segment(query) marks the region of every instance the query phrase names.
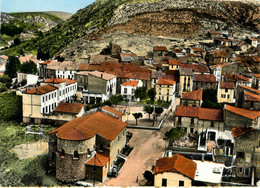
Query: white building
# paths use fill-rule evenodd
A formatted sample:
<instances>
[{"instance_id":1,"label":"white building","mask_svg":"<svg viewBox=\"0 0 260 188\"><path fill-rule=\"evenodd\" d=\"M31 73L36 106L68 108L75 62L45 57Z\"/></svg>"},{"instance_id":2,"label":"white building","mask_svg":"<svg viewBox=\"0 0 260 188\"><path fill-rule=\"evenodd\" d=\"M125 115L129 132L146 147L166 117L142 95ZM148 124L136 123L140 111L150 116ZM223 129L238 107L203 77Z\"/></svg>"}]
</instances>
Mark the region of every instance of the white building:
<instances>
[{"instance_id":1,"label":"white building","mask_svg":"<svg viewBox=\"0 0 260 188\"><path fill-rule=\"evenodd\" d=\"M130 101L134 101L135 89L136 91L137 87L142 87L143 85L141 81L139 80L129 80L131 81L127 81L121 84L121 94L124 98L129 100Z\"/></svg>"},{"instance_id":2,"label":"white building","mask_svg":"<svg viewBox=\"0 0 260 188\"><path fill-rule=\"evenodd\" d=\"M116 94L116 86L117 78L115 75L101 72L97 71L93 71L95 72L89 72L88 75L88 89L82 91L82 96L86 101L86 103L96 104L97 103L103 102L107 100L112 96Z\"/></svg>"},{"instance_id":3,"label":"white building","mask_svg":"<svg viewBox=\"0 0 260 188\"><path fill-rule=\"evenodd\" d=\"M26 85L32 85L37 84L39 76L38 75L30 74L22 73L18 72L17 75L17 82L19 83L23 81L24 80L26 80Z\"/></svg>"}]
</instances>

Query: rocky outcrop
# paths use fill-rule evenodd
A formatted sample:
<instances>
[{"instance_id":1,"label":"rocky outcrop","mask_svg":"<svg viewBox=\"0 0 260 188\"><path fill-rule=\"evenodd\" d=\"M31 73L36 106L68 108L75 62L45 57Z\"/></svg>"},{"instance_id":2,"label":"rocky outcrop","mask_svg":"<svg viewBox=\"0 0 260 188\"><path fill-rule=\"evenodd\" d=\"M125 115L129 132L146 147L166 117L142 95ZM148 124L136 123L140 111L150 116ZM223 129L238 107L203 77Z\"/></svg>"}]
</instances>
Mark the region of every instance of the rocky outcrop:
<instances>
[{"instance_id":1,"label":"rocky outcrop","mask_svg":"<svg viewBox=\"0 0 260 188\"><path fill-rule=\"evenodd\" d=\"M42 26L40 30L44 32L45 32L51 29L57 25L57 22L53 21L54 20L47 19L41 16L30 16L30 17L22 19L25 23L34 23L41 24Z\"/></svg>"}]
</instances>

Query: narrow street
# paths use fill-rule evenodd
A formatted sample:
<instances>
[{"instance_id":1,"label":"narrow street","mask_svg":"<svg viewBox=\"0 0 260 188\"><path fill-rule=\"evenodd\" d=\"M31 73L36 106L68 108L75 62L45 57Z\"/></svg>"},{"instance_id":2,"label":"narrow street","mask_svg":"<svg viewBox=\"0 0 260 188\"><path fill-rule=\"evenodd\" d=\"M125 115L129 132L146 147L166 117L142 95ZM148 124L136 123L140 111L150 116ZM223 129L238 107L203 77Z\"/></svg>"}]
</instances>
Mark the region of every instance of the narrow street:
<instances>
[{"instance_id":1,"label":"narrow street","mask_svg":"<svg viewBox=\"0 0 260 188\"><path fill-rule=\"evenodd\" d=\"M144 130L133 129L129 129L129 132L133 132L133 136L129 142L130 146L134 148L130 154L127 160L123 166L117 178L108 179L100 185L113 186L137 186L144 180L143 173L147 170L152 171L152 167L155 163L156 159L161 158L164 152L165 148L167 144L167 141L163 140L165 132L169 130L172 127L173 117L171 113L163 127L160 131ZM176 104L179 104L179 100L177 99L173 109L175 109ZM136 181L138 176L138 182Z\"/></svg>"}]
</instances>

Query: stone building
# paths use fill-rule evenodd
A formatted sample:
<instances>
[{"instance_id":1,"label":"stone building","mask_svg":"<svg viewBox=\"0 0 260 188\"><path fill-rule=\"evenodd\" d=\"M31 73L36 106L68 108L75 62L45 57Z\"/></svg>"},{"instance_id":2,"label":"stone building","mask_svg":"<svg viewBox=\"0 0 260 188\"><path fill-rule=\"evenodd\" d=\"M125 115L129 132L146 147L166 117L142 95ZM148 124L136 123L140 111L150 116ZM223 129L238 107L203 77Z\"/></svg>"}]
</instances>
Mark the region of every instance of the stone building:
<instances>
[{"instance_id":1,"label":"stone building","mask_svg":"<svg viewBox=\"0 0 260 188\"><path fill-rule=\"evenodd\" d=\"M242 85L246 86L251 87L251 79L241 75L231 73L229 74L225 74L223 77L223 81L232 82L234 82L236 87L238 87L238 85Z\"/></svg>"},{"instance_id":2,"label":"stone building","mask_svg":"<svg viewBox=\"0 0 260 188\"><path fill-rule=\"evenodd\" d=\"M260 130L255 129L251 128L239 127L233 127L232 129L232 133L234 137L235 141L235 147L236 157L234 166L233 171L233 175L239 180L248 180L245 182L249 182L251 183L252 176L254 176L258 182L260 177L259 170L259 164L260 160L259 155L259 150L257 150L260 146Z\"/></svg>"},{"instance_id":3,"label":"stone building","mask_svg":"<svg viewBox=\"0 0 260 188\"><path fill-rule=\"evenodd\" d=\"M153 57L153 63L156 64L162 61L164 57L167 53L168 51L166 47L164 46L153 46L153 51L152 49Z\"/></svg>"},{"instance_id":4,"label":"stone building","mask_svg":"<svg viewBox=\"0 0 260 188\"><path fill-rule=\"evenodd\" d=\"M172 60L168 60L169 64L169 70L178 70L180 66L181 62L180 60L174 59L170 59Z\"/></svg>"},{"instance_id":5,"label":"stone building","mask_svg":"<svg viewBox=\"0 0 260 188\"><path fill-rule=\"evenodd\" d=\"M191 71L195 74L210 74L210 72L207 66L202 64L197 64L185 63L181 63L180 66L180 68L189 68L193 70Z\"/></svg>"},{"instance_id":6,"label":"stone building","mask_svg":"<svg viewBox=\"0 0 260 188\"><path fill-rule=\"evenodd\" d=\"M193 85L193 76L194 76L193 72L191 68L180 68L179 75L180 73L179 89L179 94L181 97L184 93L192 91Z\"/></svg>"},{"instance_id":7,"label":"stone building","mask_svg":"<svg viewBox=\"0 0 260 188\"><path fill-rule=\"evenodd\" d=\"M124 64L135 62L138 60L138 56L134 53L120 53L120 62Z\"/></svg>"},{"instance_id":8,"label":"stone building","mask_svg":"<svg viewBox=\"0 0 260 188\"><path fill-rule=\"evenodd\" d=\"M97 71L93 71L95 72L89 72L88 75L88 85L87 90L83 90L82 93L82 97L85 98L87 103L95 104L97 103L104 102L104 101L109 99L111 96L116 94L117 77L115 75L111 74L109 74Z\"/></svg>"},{"instance_id":9,"label":"stone building","mask_svg":"<svg viewBox=\"0 0 260 188\"><path fill-rule=\"evenodd\" d=\"M126 143L126 127L127 123L123 122L119 119L99 111L94 113L90 114L74 119L49 133L49 155L50 165L56 168L56 178L61 181L68 182L73 182L85 179L103 182L106 178L107 172L112 170L113 164L121 150L123 149Z\"/></svg>"},{"instance_id":10,"label":"stone building","mask_svg":"<svg viewBox=\"0 0 260 188\"><path fill-rule=\"evenodd\" d=\"M206 89L204 90L209 89L211 89L216 90L217 88L217 84L218 86L216 79L214 75L208 74L195 74L193 80L193 90L197 90L201 88Z\"/></svg>"},{"instance_id":11,"label":"stone building","mask_svg":"<svg viewBox=\"0 0 260 188\"><path fill-rule=\"evenodd\" d=\"M220 84L218 86L217 97L218 103L235 103L235 86L234 82L220 82Z\"/></svg>"},{"instance_id":12,"label":"stone building","mask_svg":"<svg viewBox=\"0 0 260 188\"><path fill-rule=\"evenodd\" d=\"M260 74L253 74L252 81L252 88L259 89L260 89Z\"/></svg>"},{"instance_id":13,"label":"stone building","mask_svg":"<svg viewBox=\"0 0 260 188\"><path fill-rule=\"evenodd\" d=\"M156 161L154 173L154 186L159 187L163 186L180 187L182 186L187 187L191 187L192 185L192 181L194 180L196 173L197 164L193 161L184 157L184 156L177 154L171 157L161 158L157 160Z\"/></svg>"},{"instance_id":14,"label":"stone building","mask_svg":"<svg viewBox=\"0 0 260 188\"><path fill-rule=\"evenodd\" d=\"M201 106L203 102L202 99L203 94L203 90L202 88L197 90L189 92L188 92L182 95L180 102L181 105L186 106Z\"/></svg>"},{"instance_id":15,"label":"stone building","mask_svg":"<svg viewBox=\"0 0 260 188\"><path fill-rule=\"evenodd\" d=\"M156 94L155 99L158 101L170 102L175 100L176 86L176 81L171 80L166 78L159 78L157 83L156 86Z\"/></svg>"},{"instance_id":16,"label":"stone building","mask_svg":"<svg viewBox=\"0 0 260 188\"><path fill-rule=\"evenodd\" d=\"M83 90L87 90L88 86L88 73L90 72L86 71L82 71L80 72L76 72L74 76L75 76L75 80L76 80L78 84L78 89L76 89L81 91Z\"/></svg>"},{"instance_id":17,"label":"stone building","mask_svg":"<svg viewBox=\"0 0 260 188\"><path fill-rule=\"evenodd\" d=\"M122 53L122 47L121 49L120 45L112 43L111 41L109 44L110 49L110 53L112 57L117 58L121 57L120 56L121 51Z\"/></svg>"},{"instance_id":18,"label":"stone building","mask_svg":"<svg viewBox=\"0 0 260 188\"><path fill-rule=\"evenodd\" d=\"M239 85L237 89L236 96L236 106L239 107L245 108L247 109L260 110L260 90L252 88L247 86L241 85Z\"/></svg>"},{"instance_id":19,"label":"stone building","mask_svg":"<svg viewBox=\"0 0 260 188\"><path fill-rule=\"evenodd\" d=\"M176 127L183 128L186 133L189 134L193 134L196 132L202 132L209 128L212 129L219 131L224 131L223 110L214 109L202 108L198 106L188 106L178 105L176 108L174 119L174 126Z\"/></svg>"},{"instance_id":20,"label":"stone building","mask_svg":"<svg viewBox=\"0 0 260 188\"><path fill-rule=\"evenodd\" d=\"M211 51L207 52L206 56L205 58L207 62L211 65L218 63L222 63L230 61L229 60L230 55L228 54L226 50L213 50L215 51Z\"/></svg>"},{"instance_id":21,"label":"stone building","mask_svg":"<svg viewBox=\"0 0 260 188\"><path fill-rule=\"evenodd\" d=\"M260 129L260 111L251 110L237 107L231 106L226 104L224 108L224 114L225 128L231 130L233 126L234 127L252 127L256 129Z\"/></svg>"}]
</instances>

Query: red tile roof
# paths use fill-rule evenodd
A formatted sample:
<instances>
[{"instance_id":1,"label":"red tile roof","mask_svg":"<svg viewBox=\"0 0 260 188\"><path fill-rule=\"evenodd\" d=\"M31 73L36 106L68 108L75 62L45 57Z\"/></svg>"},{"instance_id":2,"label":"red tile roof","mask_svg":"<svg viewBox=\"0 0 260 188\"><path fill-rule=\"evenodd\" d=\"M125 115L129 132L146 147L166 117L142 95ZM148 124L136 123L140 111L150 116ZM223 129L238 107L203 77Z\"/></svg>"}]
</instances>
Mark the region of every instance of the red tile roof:
<instances>
[{"instance_id":1,"label":"red tile roof","mask_svg":"<svg viewBox=\"0 0 260 188\"><path fill-rule=\"evenodd\" d=\"M56 133L57 137L58 137L65 140L86 140L90 138L91 138L97 134L111 141L115 139L115 138L122 130L126 128L127 123L101 112L94 112L96 113L89 114L72 120L66 123L60 127L49 133L50 134Z\"/></svg>"},{"instance_id":2,"label":"red tile roof","mask_svg":"<svg viewBox=\"0 0 260 188\"><path fill-rule=\"evenodd\" d=\"M260 90L252 88L252 87L241 85L238 86L238 87L249 90L252 92L260 94Z\"/></svg>"},{"instance_id":3,"label":"red tile roof","mask_svg":"<svg viewBox=\"0 0 260 188\"><path fill-rule=\"evenodd\" d=\"M222 58L226 58L231 56L228 54L226 50L216 50L214 51L209 52L215 56L213 57Z\"/></svg>"},{"instance_id":4,"label":"red tile roof","mask_svg":"<svg viewBox=\"0 0 260 188\"><path fill-rule=\"evenodd\" d=\"M190 68L195 72L205 73L209 73L209 70L207 66L206 65L196 64L185 64L183 63L179 65L181 66L179 67L184 68Z\"/></svg>"},{"instance_id":5,"label":"red tile roof","mask_svg":"<svg viewBox=\"0 0 260 188\"><path fill-rule=\"evenodd\" d=\"M260 57L259 56L255 56L251 58L256 62L260 62Z\"/></svg>"},{"instance_id":6,"label":"red tile roof","mask_svg":"<svg viewBox=\"0 0 260 188\"><path fill-rule=\"evenodd\" d=\"M214 75L206 74L195 74L194 77L193 81L196 82L210 82L214 83L217 82L215 76Z\"/></svg>"},{"instance_id":7,"label":"red tile roof","mask_svg":"<svg viewBox=\"0 0 260 188\"><path fill-rule=\"evenodd\" d=\"M5 55L1 55L0 57L6 60L10 59L9 58L9 57Z\"/></svg>"},{"instance_id":8,"label":"red tile roof","mask_svg":"<svg viewBox=\"0 0 260 188\"><path fill-rule=\"evenodd\" d=\"M115 75L101 72L97 71L93 71L95 72L89 72L89 75L91 75L101 78L105 80L110 80L116 77Z\"/></svg>"},{"instance_id":9,"label":"red tile roof","mask_svg":"<svg viewBox=\"0 0 260 188\"><path fill-rule=\"evenodd\" d=\"M76 103L60 103L56 108L54 111L57 112L70 113L77 114L81 111L84 106L84 104Z\"/></svg>"},{"instance_id":10,"label":"red tile roof","mask_svg":"<svg viewBox=\"0 0 260 188\"><path fill-rule=\"evenodd\" d=\"M122 58L127 57L139 57L134 53L120 53L120 57Z\"/></svg>"},{"instance_id":11,"label":"red tile roof","mask_svg":"<svg viewBox=\"0 0 260 188\"><path fill-rule=\"evenodd\" d=\"M190 160L179 154L176 154L172 157L161 158L156 161L156 162L154 174L157 174L165 172L175 172L180 173L192 179L196 178L195 177L197 165L194 161Z\"/></svg>"},{"instance_id":12,"label":"red tile roof","mask_svg":"<svg viewBox=\"0 0 260 188\"><path fill-rule=\"evenodd\" d=\"M121 84L124 86L129 86L136 87L138 85L138 81L134 80L129 80L131 81L127 81Z\"/></svg>"},{"instance_id":13,"label":"red tile roof","mask_svg":"<svg viewBox=\"0 0 260 188\"><path fill-rule=\"evenodd\" d=\"M200 108L199 115L199 119L208 120L224 121L223 120L223 110L217 109L216 109Z\"/></svg>"},{"instance_id":14,"label":"red tile roof","mask_svg":"<svg viewBox=\"0 0 260 188\"><path fill-rule=\"evenodd\" d=\"M167 51L167 48L164 46L153 46L153 51Z\"/></svg>"},{"instance_id":15,"label":"red tile roof","mask_svg":"<svg viewBox=\"0 0 260 188\"><path fill-rule=\"evenodd\" d=\"M220 87L220 88L225 89L234 89L235 85L234 82L221 82Z\"/></svg>"},{"instance_id":16,"label":"red tile roof","mask_svg":"<svg viewBox=\"0 0 260 188\"><path fill-rule=\"evenodd\" d=\"M176 48L172 50L176 53L182 53L182 51L183 50L179 49Z\"/></svg>"},{"instance_id":17,"label":"red tile roof","mask_svg":"<svg viewBox=\"0 0 260 188\"><path fill-rule=\"evenodd\" d=\"M181 63L181 61L176 59L171 59L173 60L168 60L170 66L171 65L180 65Z\"/></svg>"},{"instance_id":18,"label":"red tile roof","mask_svg":"<svg viewBox=\"0 0 260 188\"><path fill-rule=\"evenodd\" d=\"M182 99L195 100L202 100L203 93L203 89L202 88L197 90L189 92L188 92L182 95Z\"/></svg>"},{"instance_id":19,"label":"red tile roof","mask_svg":"<svg viewBox=\"0 0 260 188\"><path fill-rule=\"evenodd\" d=\"M259 79L260 79L260 74L254 74L255 77Z\"/></svg>"},{"instance_id":20,"label":"red tile roof","mask_svg":"<svg viewBox=\"0 0 260 188\"><path fill-rule=\"evenodd\" d=\"M175 116L188 117L199 117L199 111L200 107L196 106L188 106L178 105L176 108Z\"/></svg>"},{"instance_id":21,"label":"red tile roof","mask_svg":"<svg viewBox=\"0 0 260 188\"><path fill-rule=\"evenodd\" d=\"M260 102L260 95L258 95L245 91L244 93L245 97L245 101L256 102Z\"/></svg>"},{"instance_id":22,"label":"red tile roof","mask_svg":"<svg viewBox=\"0 0 260 188\"><path fill-rule=\"evenodd\" d=\"M200 55L198 54L193 53L189 53L188 56L191 57L200 57Z\"/></svg>"},{"instance_id":23,"label":"red tile roof","mask_svg":"<svg viewBox=\"0 0 260 188\"><path fill-rule=\"evenodd\" d=\"M204 51L200 48L198 48L192 47L191 49L195 52L202 52Z\"/></svg>"},{"instance_id":24,"label":"red tile roof","mask_svg":"<svg viewBox=\"0 0 260 188\"><path fill-rule=\"evenodd\" d=\"M251 82L250 81L250 79L241 75L235 74L225 74L224 77L226 81L234 82L239 81Z\"/></svg>"},{"instance_id":25,"label":"red tile roof","mask_svg":"<svg viewBox=\"0 0 260 188\"><path fill-rule=\"evenodd\" d=\"M103 108L102 106L102 110L107 111L117 116L117 118L120 118L123 114L123 113L108 106L104 106Z\"/></svg>"},{"instance_id":26,"label":"red tile roof","mask_svg":"<svg viewBox=\"0 0 260 188\"><path fill-rule=\"evenodd\" d=\"M236 138L240 136L245 134L254 130L253 128L238 127L233 127L232 130L233 137Z\"/></svg>"},{"instance_id":27,"label":"red tile roof","mask_svg":"<svg viewBox=\"0 0 260 188\"><path fill-rule=\"evenodd\" d=\"M258 38L251 38L253 37L249 38L250 40L255 41L260 41L260 39Z\"/></svg>"},{"instance_id":28,"label":"red tile roof","mask_svg":"<svg viewBox=\"0 0 260 188\"><path fill-rule=\"evenodd\" d=\"M225 109L235 114L238 114L239 115L253 120L259 117L260 115L260 111L256 111L242 108L240 108L228 105L225 105Z\"/></svg>"},{"instance_id":29,"label":"red tile roof","mask_svg":"<svg viewBox=\"0 0 260 188\"><path fill-rule=\"evenodd\" d=\"M223 121L223 110L215 109L203 108L196 106L188 106L178 105L175 114L175 116L188 117L196 117L200 119L208 120Z\"/></svg>"},{"instance_id":30,"label":"red tile roof","mask_svg":"<svg viewBox=\"0 0 260 188\"><path fill-rule=\"evenodd\" d=\"M46 65L50 64L53 60L51 60L47 61L40 64Z\"/></svg>"},{"instance_id":31,"label":"red tile roof","mask_svg":"<svg viewBox=\"0 0 260 188\"><path fill-rule=\"evenodd\" d=\"M33 89L28 90L23 93L28 94L35 94L39 95L48 93L57 90L55 89L59 89L57 87L47 84L48 85L44 85Z\"/></svg>"},{"instance_id":32,"label":"red tile roof","mask_svg":"<svg viewBox=\"0 0 260 188\"><path fill-rule=\"evenodd\" d=\"M173 85L177 82L169 79L161 78L159 78L158 81L158 83L156 84L161 85Z\"/></svg>"},{"instance_id":33,"label":"red tile roof","mask_svg":"<svg viewBox=\"0 0 260 188\"><path fill-rule=\"evenodd\" d=\"M85 164L93 166L95 165L96 166L104 167L108 162L110 158L104 154L102 154L96 153L95 156L94 156Z\"/></svg>"},{"instance_id":34,"label":"red tile roof","mask_svg":"<svg viewBox=\"0 0 260 188\"><path fill-rule=\"evenodd\" d=\"M44 81L46 83L60 84L61 83L66 82L67 84L68 85L72 84L77 83L77 81L68 79L64 78L66 79L56 78L52 78L54 77L50 78L49 78Z\"/></svg>"}]
</instances>

